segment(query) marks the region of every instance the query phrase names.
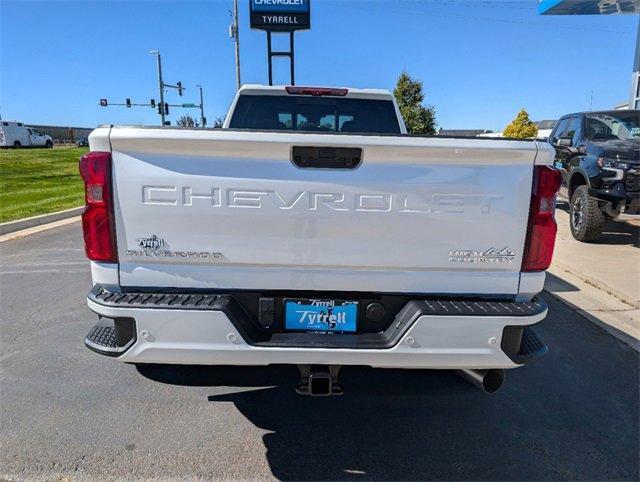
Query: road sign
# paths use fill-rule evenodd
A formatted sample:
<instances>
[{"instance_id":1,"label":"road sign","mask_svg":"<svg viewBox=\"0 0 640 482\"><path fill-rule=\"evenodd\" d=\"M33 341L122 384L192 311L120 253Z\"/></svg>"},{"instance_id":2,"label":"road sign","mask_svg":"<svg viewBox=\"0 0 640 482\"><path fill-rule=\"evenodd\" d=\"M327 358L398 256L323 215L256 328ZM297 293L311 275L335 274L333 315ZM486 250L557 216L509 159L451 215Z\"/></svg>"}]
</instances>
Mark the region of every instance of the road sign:
<instances>
[{"instance_id":1,"label":"road sign","mask_svg":"<svg viewBox=\"0 0 640 482\"><path fill-rule=\"evenodd\" d=\"M252 29L258 29L270 31L281 32L310 29L310 0L250 0L250 25Z\"/></svg>"},{"instance_id":2,"label":"road sign","mask_svg":"<svg viewBox=\"0 0 640 482\"><path fill-rule=\"evenodd\" d=\"M192 103L183 103L182 106L184 108L192 108L197 107L196 104Z\"/></svg>"}]
</instances>

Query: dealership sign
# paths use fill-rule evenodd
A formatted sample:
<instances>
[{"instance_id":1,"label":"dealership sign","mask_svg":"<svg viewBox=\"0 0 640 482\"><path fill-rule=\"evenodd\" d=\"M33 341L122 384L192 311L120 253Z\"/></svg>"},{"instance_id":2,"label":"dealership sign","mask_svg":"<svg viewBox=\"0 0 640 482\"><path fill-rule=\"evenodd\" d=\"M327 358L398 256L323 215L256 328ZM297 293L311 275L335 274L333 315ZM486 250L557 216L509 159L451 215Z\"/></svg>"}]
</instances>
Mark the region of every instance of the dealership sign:
<instances>
[{"instance_id":1,"label":"dealership sign","mask_svg":"<svg viewBox=\"0 0 640 482\"><path fill-rule=\"evenodd\" d=\"M310 29L310 0L250 0L250 28L272 31L289 31Z\"/></svg>"}]
</instances>

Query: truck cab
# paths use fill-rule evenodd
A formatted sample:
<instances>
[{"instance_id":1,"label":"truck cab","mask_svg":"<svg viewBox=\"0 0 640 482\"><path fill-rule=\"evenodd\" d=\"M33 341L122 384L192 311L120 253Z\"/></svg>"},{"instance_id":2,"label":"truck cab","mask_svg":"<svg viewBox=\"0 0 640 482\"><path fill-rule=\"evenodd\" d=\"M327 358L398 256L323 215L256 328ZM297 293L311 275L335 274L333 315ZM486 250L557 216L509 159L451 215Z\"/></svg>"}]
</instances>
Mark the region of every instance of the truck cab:
<instances>
[{"instance_id":1,"label":"truck cab","mask_svg":"<svg viewBox=\"0 0 640 482\"><path fill-rule=\"evenodd\" d=\"M561 170L566 194L570 204L571 232L575 239L586 242L598 240L607 219L611 219L623 214L638 215L640 208L640 110L621 110L580 113L576 113L564 116L558 120L549 138L549 142L555 149L554 165Z\"/></svg>"},{"instance_id":2,"label":"truck cab","mask_svg":"<svg viewBox=\"0 0 640 482\"><path fill-rule=\"evenodd\" d=\"M49 148L53 147L53 144L51 136L45 134L31 127L27 127L27 131L29 140L29 147L45 147Z\"/></svg>"}]
</instances>

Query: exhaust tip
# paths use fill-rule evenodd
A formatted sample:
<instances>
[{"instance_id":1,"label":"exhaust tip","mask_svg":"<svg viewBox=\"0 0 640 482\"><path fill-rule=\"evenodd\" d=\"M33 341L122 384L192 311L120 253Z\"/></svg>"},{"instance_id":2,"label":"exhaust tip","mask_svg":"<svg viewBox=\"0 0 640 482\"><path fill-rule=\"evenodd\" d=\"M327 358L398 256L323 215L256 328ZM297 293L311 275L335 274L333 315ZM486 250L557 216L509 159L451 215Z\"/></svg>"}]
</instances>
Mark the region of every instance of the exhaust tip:
<instances>
[{"instance_id":1,"label":"exhaust tip","mask_svg":"<svg viewBox=\"0 0 640 482\"><path fill-rule=\"evenodd\" d=\"M502 387L505 377L504 370L498 369L492 369L486 371L482 380L482 389L487 393L491 394L496 392Z\"/></svg>"},{"instance_id":2,"label":"exhaust tip","mask_svg":"<svg viewBox=\"0 0 640 482\"><path fill-rule=\"evenodd\" d=\"M472 384L482 389L485 393L492 394L498 391L502 386L504 382L505 376L503 369L474 370L468 369L464 369L460 370L455 370L457 374Z\"/></svg>"}]
</instances>

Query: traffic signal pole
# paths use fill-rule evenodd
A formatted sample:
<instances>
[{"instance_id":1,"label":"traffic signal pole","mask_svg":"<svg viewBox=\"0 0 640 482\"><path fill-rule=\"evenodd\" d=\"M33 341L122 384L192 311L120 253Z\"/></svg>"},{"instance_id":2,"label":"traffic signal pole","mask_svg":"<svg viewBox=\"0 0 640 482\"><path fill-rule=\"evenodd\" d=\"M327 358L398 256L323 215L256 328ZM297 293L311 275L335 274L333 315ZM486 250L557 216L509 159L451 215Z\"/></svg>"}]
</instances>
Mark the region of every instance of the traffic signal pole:
<instances>
[{"instance_id":1,"label":"traffic signal pole","mask_svg":"<svg viewBox=\"0 0 640 482\"><path fill-rule=\"evenodd\" d=\"M165 118L167 113L166 111L164 99L164 88L172 88L177 89L180 96L184 95L183 94L183 90L187 90L182 86L182 81L178 81L176 85L168 84L163 81L162 72L161 56L159 50L153 50L149 52L155 55L157 60L158 80L160 100L160 104L158 108L159 113L161 117L161 125L165 127Z\"/></svg>"},{"instance_id":2,"label":"traffic signal pole","mask_svg":"<svg viewBox=\"0 0 640 482\"><path fill-rule=\"evenodd\" d=\"M153 108L157 107L157 111L161 118L161 127L167 125L166 116L169 115L169 107L190 108L196 107L196 105L191 103L187 104L170 104L166 103L164 94L166 88L170 88L178 90L178 95L183 96L183 91L186 89L180 80L174 85L163 82L161 56L159 50L152 50L148 53L156 55L157 65L158 85L160 101L157 105L155 100L151 99L149 104L132 103L130 98L126 98L126 103L111 103L105 98L100 98L100 106L105 107L112 105L125 106L129 108L133 106L149 106ZM200 86L200 98L201 120L206 123L206 118L204 117L202 88Z\"/></svg>"},{"instance_id":3,"label":"traffic signal pole","mask_svg":"<svg viewBox=\"0 0 640 482\"><path fill-rule=\"evenodd\" d=\"M165 126L165 115L164 88L164 84L162 76L162 69L160 52L157 50L153 50L149 53L155 54L157 61L158 79L160 104L158 108L161 118L161 126Z\"/></svg>"},{"instance_id":4,"label":"traffic signal pole","mask_svg":"<svg viewBox=\"0 0 640 482\"><path fill-rule=\"evenodd\" d=\"M204 114L203 97L203 90L201 85L197 85L195 86L199 88L200 99L200 103L199 108L200 106L201 120L201 127L205 127L206 122Z\"/></svg>"},{"instance_id":5,"label":"traffic signal pole","mask_svg":"<svg viewBox=\"0 0 640 482\"><path fill-rule=\"evenodd\" d=\"M234 0L233 19L233 29L235 44L235 59L236 81L236 85L238 91L241 86L240 58L240 42L239 37L238 14L238 0Z\"/></svg>"}]
</instances>

